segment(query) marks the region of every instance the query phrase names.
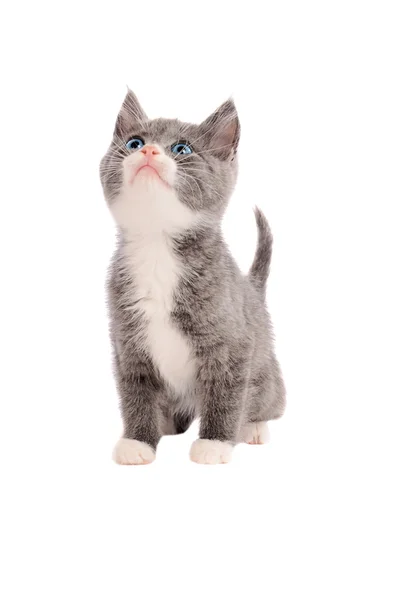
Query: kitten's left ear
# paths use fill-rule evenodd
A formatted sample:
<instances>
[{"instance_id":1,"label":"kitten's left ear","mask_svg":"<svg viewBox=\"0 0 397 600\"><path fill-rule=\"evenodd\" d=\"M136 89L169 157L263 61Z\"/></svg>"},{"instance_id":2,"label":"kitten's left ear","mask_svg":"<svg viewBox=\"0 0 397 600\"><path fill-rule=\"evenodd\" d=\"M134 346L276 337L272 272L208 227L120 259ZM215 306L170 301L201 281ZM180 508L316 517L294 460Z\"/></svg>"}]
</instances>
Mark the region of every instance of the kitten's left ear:
<instances>
[{"instance_id":1,"label":"kitten's left ear","mask_svg":"<svg viewBox=\"0 0 397 600\"><path fill-rule=\"evenodd\" d=\"M235 104L231 98L224 103L199 126L203 132L203 136L206 135L209 145L209 149L220 158L224 160L232 160L236 154L240 136L240 125Z\"/></svg>"},{"instance_id":2,"label":"kitten's left ear","mask_svg":"<svg viewBox=\"0 0 397 600\"><path fill-rule=\"evenodd\" d=\"M131 128L136 124L142 125L143 122L148 120L148 118L141 106L135 94L128 88L128 90L119 113L116 123L114 134L119 137L122 137L130 132Z\"/></svg>"}]
</instances>

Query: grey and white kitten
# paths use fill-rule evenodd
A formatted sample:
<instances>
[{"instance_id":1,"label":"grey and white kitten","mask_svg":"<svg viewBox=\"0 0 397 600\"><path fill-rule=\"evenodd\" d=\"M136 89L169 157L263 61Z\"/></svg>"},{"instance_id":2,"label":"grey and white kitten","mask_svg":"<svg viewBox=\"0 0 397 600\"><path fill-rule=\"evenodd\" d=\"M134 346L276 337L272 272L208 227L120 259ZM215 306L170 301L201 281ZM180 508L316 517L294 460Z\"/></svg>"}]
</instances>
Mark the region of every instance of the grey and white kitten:
<instances>
[{"instance_id":1,"label":"grey and white kitten","mask_svg":"<svg viewBox=\"0 0 397 600\"><path fill-rule=\"evenodd\" d=\"M267 421L282 416L285 404L285 388L273 348L271 323L265 304L265 289L271 256L272 236L264 215L257 208L255 213L259 236L255 257L248 276L241 274L222 237L221 221L236 180L237 170L236 154L241 130L234 104L230 99L200 125L165 119L149 120L134 94L129 90L118 116L111 145L101 162L100 175L105 197L118 227L118 246L111 265L109 284L110 329L114 353L114 366L125 432L114 449L114 460L121 464L144 464L153 462L161 435L183 433L196 417L200 417L200 438L193 443L190 456L193 461L206 464L226 463L230 460L233 447L238 442L257 444L264 442Z\"/></svg>"}]
</instances>

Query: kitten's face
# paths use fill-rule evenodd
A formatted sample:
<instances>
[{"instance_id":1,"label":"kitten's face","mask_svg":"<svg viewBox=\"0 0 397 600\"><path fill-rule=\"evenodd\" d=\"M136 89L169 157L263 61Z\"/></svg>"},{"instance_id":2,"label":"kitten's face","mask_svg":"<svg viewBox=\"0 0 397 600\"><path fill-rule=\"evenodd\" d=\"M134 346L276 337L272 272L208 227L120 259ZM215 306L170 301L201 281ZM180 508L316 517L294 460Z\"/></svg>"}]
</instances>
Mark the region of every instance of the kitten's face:
<instances>
[{"instance_id":1,"label":"kitten's face","mask_svg":"<svg viewBox=\"0 0 397 600\"><path fill-rule=\"evenodd\" d=\"M161 119L149 120L143 111L133 93L129 91L125 99L116 123L113 139L107 153L101 161L100 174L105 196L118 225L123 228L153 227L163 229L178 229L188 227L201 218L218 219L222 216L233 188L237 176L236 154L240 130L237 114L232 101L227 101L201 125L193 125L174 120Z\"/></svg>"}]
</instances>

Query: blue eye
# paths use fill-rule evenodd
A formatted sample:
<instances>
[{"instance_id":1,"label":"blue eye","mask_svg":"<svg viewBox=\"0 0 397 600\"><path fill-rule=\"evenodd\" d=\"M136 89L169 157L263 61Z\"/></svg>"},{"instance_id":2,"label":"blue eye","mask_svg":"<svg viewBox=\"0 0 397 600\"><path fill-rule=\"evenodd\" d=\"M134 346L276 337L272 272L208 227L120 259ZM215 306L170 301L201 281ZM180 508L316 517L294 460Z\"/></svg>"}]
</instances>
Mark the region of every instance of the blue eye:
<instances>
[{"instance_id":1,"label":"blue eye","mask_svg":"<svg viewBox=\"0 0 397 600\"><path fill-rule=\"evenodd\" d=\"M138 150L142 148L145 145L143 140L141 138L135 137L133 138L132 138L126 143L126 147L131 150Z\"/></svg>"},{"instance_id":2,"label":"blue eye","mask_svg":"<svg viewBox=\"0 0 397 600\"><path fill-rule=\"evenodd\" d=\"M179 155L180 154L184 155L191 154L193 151L190 145L185 142L177 142L171 146L171 151L175 154Z\"/></svg>"}]
</instances>

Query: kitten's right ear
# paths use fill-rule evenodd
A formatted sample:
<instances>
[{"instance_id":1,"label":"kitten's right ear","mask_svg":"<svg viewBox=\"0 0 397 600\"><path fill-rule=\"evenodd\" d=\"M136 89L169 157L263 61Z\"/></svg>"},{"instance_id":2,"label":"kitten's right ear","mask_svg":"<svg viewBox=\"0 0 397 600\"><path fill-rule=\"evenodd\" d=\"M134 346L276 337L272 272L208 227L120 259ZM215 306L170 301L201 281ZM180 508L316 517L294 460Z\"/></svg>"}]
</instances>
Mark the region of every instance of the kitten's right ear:
<instances>
[{"instance_id":1,"label":"kitten's right ear","mask_svg":"<svg viewBox=\"0 0 397 600\"><path fill-rule=\"evenodd\" d=\"M131 131L131 128L136 124L142 125L143 122L149 120L146 114L143 110L135 94L129 89L124 100L117 119L114 132L114 136L122 137Z\"/></svg>"}]
</instances>

